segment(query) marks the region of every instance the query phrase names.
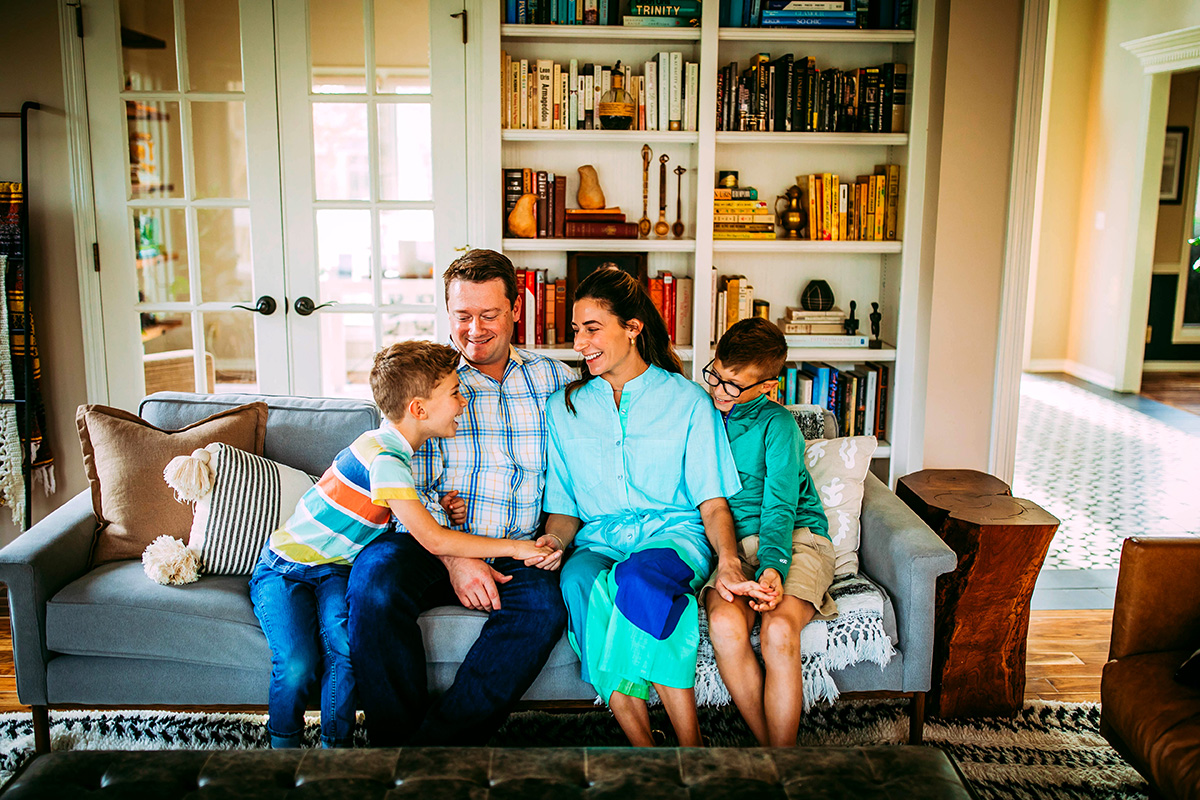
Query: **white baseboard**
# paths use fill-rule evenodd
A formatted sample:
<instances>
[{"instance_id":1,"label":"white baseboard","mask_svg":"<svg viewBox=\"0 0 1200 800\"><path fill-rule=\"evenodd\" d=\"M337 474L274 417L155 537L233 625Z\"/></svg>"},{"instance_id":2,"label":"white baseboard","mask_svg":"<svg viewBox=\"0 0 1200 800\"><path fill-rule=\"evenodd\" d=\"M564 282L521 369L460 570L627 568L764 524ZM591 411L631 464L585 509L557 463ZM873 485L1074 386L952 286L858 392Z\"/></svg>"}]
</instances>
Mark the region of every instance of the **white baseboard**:
<instances>
[{"instance_id":1,"label":"white baseboard","mask_svg":"<svg viewBox=\"0 0 1200 800\"><path fill-rule=\"evenodd\" d=\"M1031 359L1024 371L1034 373L1060 373L1067 372L1067 360L1063 359Z\"/></svg>"},{"instance_id":2,"label":"white baseboard","mask_svg":"<svg viewBox=\"0 0 1200 800\"><path fill-rule=\"evenodd\" d=\"M1106 389L1115 390L1117 385L1117 380L1116 376L1108 372L1076 362L1072 360L1067 360L1064 371L1075 377Z\"/></svg>"},{"instance_id":3,"label":"white baseboard","mask_svg":"<svg viewBox=\"0 0 1200 800\"><path fill-rule=\"evenodd\" d=\"M1143 362L1143 372L1200 372L1200 361L1177 361L1156 360Z\"/></svg>"}]
</instances>

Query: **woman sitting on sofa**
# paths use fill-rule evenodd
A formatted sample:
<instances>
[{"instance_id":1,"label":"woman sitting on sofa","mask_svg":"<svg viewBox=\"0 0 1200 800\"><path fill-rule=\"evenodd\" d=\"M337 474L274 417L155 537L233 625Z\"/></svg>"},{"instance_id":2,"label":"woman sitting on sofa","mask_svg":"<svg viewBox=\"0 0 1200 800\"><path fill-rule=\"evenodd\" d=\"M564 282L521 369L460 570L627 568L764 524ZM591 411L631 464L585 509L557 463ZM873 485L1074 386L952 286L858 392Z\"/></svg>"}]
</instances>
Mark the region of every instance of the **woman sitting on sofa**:
<instances>
[{"instance_id":1,"label":"woman sitting on sofa","mask_svg":"<svg viewBox=\"0 0 1200 800\"><path fill-rule=\"evenodd\" d=\"M608 704L633 746L653 746L646 698L652 684L662 700L681 746L701 745L693 688L699 635L696 590L707 581L717 553L718 589L725 598L758 590L758 583L746 582L738 565L733 523L726 498L739 490L740 484L721 420L706 392L683 376L683 368L669 341L666 326L642 285L621 270L603 269L589 275L578 287L573 308L574 348L587 364L582 377L551 397L546 408L549 443L544 509L550 514L545 532L577 547L562 571L561 585L568 612L568 638L582 662L582 675Z\"/></svg>"}]
</instances>

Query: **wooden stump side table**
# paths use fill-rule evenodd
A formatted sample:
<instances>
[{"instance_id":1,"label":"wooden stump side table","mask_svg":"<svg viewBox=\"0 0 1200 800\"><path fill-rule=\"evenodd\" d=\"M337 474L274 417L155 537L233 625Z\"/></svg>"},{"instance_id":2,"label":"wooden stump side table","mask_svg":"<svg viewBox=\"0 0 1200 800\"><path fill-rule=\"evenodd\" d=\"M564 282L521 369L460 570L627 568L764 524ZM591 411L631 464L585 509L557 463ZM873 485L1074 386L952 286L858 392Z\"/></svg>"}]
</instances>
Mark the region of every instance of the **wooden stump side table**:
<instances>
[{"instance_id":1,"label":"wooden stump side table","mask_svg":"<svg viewBox=\"0 0 1200 800\"><path fill-rule=\"evenodd\" d=\"M938 578L931 690L926 700L929 713L944 719L979 716L1014 716L1023 705L1030 602L1034 586L1059 520L1031 501L1011 497L1010 487L998 478L972 470L923 470L898 479L896 494L958 554L958 568Z\"/></svg>"}]
</instances>

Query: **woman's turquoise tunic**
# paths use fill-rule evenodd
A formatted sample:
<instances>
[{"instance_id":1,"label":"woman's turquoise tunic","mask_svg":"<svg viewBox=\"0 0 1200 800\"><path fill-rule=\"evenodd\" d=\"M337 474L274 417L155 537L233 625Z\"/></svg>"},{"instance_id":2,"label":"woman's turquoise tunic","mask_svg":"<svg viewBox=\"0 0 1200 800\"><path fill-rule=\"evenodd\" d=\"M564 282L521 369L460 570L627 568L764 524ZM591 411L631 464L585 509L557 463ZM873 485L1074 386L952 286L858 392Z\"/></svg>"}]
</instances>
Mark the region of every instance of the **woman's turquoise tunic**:
<instances>
[{"instance_id":1,"label":"woman's turquoise tunic","mask_svg":"<svg viewBox=\"0 0 1200 800\"><path fill-rule=\"evenodd\" d=\"M653 366L623 387L619 410L608 382L596 377L572 395L576 415L566 410L564 390L550 397L546 411L550 439L544 511L577 517L584 523L574 540L576 548L563 567L561 585L569 614L568 636L583 665L582 678L592 684L607 703L613 691L646 699L650 683L680 688L693 687L699 634L695 592L707 579L714 563L698 507L705 500L734 495L741 487L722 422L707 393L691 381Z\"/></svg>"}]
</instances>

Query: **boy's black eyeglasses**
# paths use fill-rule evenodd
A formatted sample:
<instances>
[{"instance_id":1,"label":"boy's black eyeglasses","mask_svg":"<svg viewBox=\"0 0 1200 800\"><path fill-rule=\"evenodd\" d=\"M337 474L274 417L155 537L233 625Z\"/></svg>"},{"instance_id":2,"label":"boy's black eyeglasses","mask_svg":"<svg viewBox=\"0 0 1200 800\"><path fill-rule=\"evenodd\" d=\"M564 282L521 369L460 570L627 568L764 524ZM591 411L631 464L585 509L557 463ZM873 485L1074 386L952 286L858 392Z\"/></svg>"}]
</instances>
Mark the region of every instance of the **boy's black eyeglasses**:
<instances>
[{"instance_id":1,"label":"boy's black eyeglasses","mask_svg":"<svg viewBox=\"0 0 1200 800\"><path fill-rule=\"evenodd\" d=\"M702 374L707 384L715 388L719 387L723 388L727 395L733 399L737 399L743 392L761 384L777 379L774 377L768 378L757 382L746 387L742 387L729 381L722 380L711 368L715 362L714 358L709 364L702 369Z\"/></svg>"}]
</instances>

